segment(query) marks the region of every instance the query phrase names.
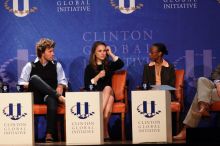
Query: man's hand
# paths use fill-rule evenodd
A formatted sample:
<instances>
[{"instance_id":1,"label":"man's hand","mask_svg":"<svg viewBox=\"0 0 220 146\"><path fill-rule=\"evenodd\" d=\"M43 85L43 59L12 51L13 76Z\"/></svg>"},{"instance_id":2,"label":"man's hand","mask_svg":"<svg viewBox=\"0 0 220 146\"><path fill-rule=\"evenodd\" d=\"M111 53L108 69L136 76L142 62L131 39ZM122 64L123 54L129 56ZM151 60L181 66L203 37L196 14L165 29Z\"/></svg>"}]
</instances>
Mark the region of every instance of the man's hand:
<instances>
[{"instance_id":1,"label":"man's hand","mask_svg":"<svg viewBox=\"0 0 220 146\"><path fill-rule=\"evenodd\" d=\"M61 95L62 95L63 91L63 85L61 85L59 84L56 89L57 93Z\"/></svg>"},{"instance_id":2,"label":"man's hand","mask_svg":"<svg viewBox=\"0 0 220 146\"><path fill-rule=\"evenodd\" d=\"M217 83L216 86L217 94L220 98L220 83Z\"/></svg>"},{"instance_id":3,"label":"man's hand","mask_svg":"<svg viewBox=\"0 0 220 146\"><path fill-rule=\"evenodd\" d=\"M27 90L28 88L28 83L27 85L23 85L24 89Z\"/></svg>"}]
</instances>

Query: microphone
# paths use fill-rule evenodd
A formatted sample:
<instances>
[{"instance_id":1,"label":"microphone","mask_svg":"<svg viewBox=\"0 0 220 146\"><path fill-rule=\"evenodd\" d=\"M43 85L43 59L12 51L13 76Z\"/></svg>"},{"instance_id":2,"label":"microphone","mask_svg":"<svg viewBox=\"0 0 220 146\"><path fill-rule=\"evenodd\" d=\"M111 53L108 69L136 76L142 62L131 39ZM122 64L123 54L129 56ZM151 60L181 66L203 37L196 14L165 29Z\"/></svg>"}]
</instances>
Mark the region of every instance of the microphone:
<instances>
[{"instance_id":1,"label":"microphone","mask_svg":"<svg viewBox=\"0 0 220 146\"><path fill-rule=\"evenodd\" d=\"M143 82L142 85L142 89L145 90L150 90L152 88L149 82Z\"/></svg>"},{"instance_id":2,"label":"microphone","mask_svg":"<svg viewBox=\"0 0 220 146\"><path fill-rule=\"evenodd\" d=\"M3 93L8 93L9 91L9 84L4 82L3 81L2 90Z\"/></svg>"},{"instance_id":3,"label":"microphone","mask_svg":"<svg viewBox=\"0 0 220 146\"><path fill-rule=\"evenodd\" d=\"M102 63L101 70L105 70L105 61L102 61Z\"/></svg>"},{"instance_id":4,"label":"microphone","mask_svg":"<svg viewBox=\"0 0 220 146\"><path fill-rule=\"evenodd\" d=\"M91 84L89 86L89 91L94 91L94 86L95 85Z\"/></svg>"}]
</instances>

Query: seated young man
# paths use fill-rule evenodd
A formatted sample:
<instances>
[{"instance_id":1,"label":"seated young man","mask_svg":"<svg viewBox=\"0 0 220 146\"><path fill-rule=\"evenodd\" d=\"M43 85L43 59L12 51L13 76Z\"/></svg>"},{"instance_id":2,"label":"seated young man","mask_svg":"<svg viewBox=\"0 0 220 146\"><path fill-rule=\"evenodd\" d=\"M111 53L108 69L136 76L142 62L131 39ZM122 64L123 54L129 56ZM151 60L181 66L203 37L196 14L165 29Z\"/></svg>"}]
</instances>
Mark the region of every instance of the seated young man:
<instances>
[{"instance_id":1,"label":"seated young man","mask_svg":"<svg viewBox=\"0 0 220 146\"><path fill-rule=\"evenodd\" d=\"M23 67L22 72L18 82L19 85L23 85L28 91L33 92L34 96L34 103L37 104L46 104L47 106L47 123L46 138L46 142L52 142L54 139L55 130L56 126L56 115L58 104L58 102L63 103L65 103L65 99L64 96L62 96L64 88L68 87L67 86L67 80L65 76L65 74L62 67L60 63L54 60L54 52L55 42L52 40L45 38L41 38L38 43L37 41L36 48L37 57L34 62L29 62Z\"/></svg>"}]
</instances>

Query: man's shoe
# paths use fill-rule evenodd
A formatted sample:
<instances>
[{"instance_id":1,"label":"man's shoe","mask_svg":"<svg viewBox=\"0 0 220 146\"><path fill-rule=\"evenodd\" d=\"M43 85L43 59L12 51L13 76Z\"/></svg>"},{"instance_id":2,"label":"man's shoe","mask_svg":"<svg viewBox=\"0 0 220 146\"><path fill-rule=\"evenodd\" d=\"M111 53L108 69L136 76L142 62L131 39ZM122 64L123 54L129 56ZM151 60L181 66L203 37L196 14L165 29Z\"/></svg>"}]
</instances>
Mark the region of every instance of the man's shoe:
<instances>
[{"instance_id":1,"label":"man's shoe","mask_svg":"<svg viewBox=\"0 0 220 146\"><path fill-rule=\"evenodd\" d=\"M52 134L48 133L46 135L45 141L46 143L50 143L54 141L53 136L52 138Z\"/></svg>"},{"instance_id":2,"label":"man's shoe","mask_svg":"<svg viewBox=\"0 0 220 146\"><path fill-rule=\"evenodd\" d=\"M186 140L186 128L184 127L178 135L174 136L173 137L174 140Z\"/></svg>"}]
</instances>

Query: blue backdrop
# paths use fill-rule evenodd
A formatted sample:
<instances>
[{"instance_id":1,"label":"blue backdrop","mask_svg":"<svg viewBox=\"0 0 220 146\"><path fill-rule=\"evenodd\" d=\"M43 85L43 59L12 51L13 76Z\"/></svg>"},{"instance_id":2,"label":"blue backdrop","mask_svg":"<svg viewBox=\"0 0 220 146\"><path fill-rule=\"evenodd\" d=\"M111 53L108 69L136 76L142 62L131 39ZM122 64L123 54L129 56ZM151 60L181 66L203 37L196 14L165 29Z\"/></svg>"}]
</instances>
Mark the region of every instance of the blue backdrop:
<instances>
[{"instance_id":1,"label":"blue backdrop","mask_svg":"<svg viewBox=\"0 0 220 146\"><path fill-rule=\"evenodd\" d=\"M216 67L219 62L220 44L219 40L220 28L220 0L46 0L0 0L0 78L5 82L10 83L10 91L15 91L15 87L22 68L27 61L32 61L35 57L35 43L42 37L46 37L56 41L56 46L55 50L56 58L62 63L72 91L78 91L83 84L84 69L88 61L91 46L95 40L102 40L112 47L114 53L122 58L125 63L124 69L128 70L128 82L129 92L141 83L142 73L144 64L148 62L148 49L151 44L155 42L162 42L166 44L170 54L165 58L175 64L176 69L185 69L185 97L186 107L191 103L195 90L196 79L200 76L209 76L212 69ZM126 122L127 128L127 138L131 138L130 113L128 113ZM112 120L110 125L115 124L115 120Z\"/></svg>"}]
</instances>

